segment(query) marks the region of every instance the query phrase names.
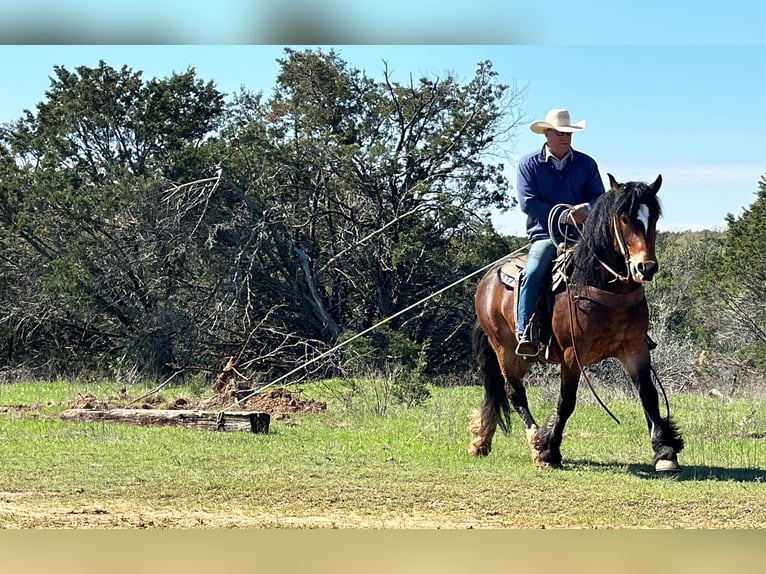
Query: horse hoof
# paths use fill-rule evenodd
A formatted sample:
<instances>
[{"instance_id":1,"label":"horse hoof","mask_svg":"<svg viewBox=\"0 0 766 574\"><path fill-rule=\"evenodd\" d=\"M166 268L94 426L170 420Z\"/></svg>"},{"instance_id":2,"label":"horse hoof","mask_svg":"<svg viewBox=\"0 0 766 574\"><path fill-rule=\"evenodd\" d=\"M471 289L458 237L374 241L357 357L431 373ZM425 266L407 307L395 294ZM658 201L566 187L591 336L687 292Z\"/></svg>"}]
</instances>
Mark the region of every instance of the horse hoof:
<instances>
[{"instance_id":1,"label":"horse hoof","mask_svg":"<svg viewBox=\"0 0 766 574\"><path fill-rule=\"evenodd\" d=\"M485 457L489 455L492 447L485 446L481 446L471 445L468 450L468 453L470 456Z\"/></svg>"},{"instance_id":2,"label":"horse hoof","mask_svg":"<svg viewBox=\"0 0 766 574\"><path fill-rule=\"evenodd\" d=\"M676 460L660 460L656 462L654 467L656 472L663 473L678 473L681 471L681 467Z\"/></svg>"},{"instance_id":3,"label":"horse hoof","mask_svg":"<svg viewBox=\"0 0 766 574\"><path fill-rule=\"evenodd\" d=\"M532 457L534 463L538 468L543 469L558 469L562 468L561 463L551 462L543 460L540 455L540 451L533 449Z\"/></svg>"}]
</instances>

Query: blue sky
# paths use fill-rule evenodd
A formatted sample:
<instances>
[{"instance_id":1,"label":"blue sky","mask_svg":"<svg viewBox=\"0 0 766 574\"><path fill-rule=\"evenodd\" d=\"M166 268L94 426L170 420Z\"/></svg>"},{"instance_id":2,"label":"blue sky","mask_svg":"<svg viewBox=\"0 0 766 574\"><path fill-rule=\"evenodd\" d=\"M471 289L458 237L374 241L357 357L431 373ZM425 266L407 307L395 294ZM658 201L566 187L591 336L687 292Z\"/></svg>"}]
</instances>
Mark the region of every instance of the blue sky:
<instances>
[{"instance_id":1,"label":"blue sky","mask_svg":"<svg viewBox=\"0 0 766 574\"><path fill-rule=\"evenodd\" d=\"M548 0L539 3L526 0L388 0L384 2L368 0L217 0L213 2L190 2L186 0L112 0L106 3L83 0L4 0L0 6L0 35L6 43L205 43L209 44L232 43L272 44L278 43L337 44L515 44L682 45L762 43L763 17L766 9L762 0L734 0L724 4L691 0L643 0L629 3L610 0Z\"/></svg>"},{"instance_id":2,"label":"blue sky","mask_svg":"<svg viewBox=\"0 0 766 574\"><path fill-rule=\"evenodd\" d=\"M511 9L507 1L475 0L470 11L460 7L441 11L440 21L461 20L467 23L463 34L441 32L451 44L433 44L446 24L437 25L421 44L402 45L395 42L416 40L418 30L369 24L384 15L374 2L366 14L346 10L343 22L331 19L332 9L340 10L345 2L327 0L321 21L331 27L326 37L342 39L368 29L368 38L382 37L379 45L321 44L324 50L333 47L349 64L379 78L386 60L395 81L407 82L410 76L455 74L460 80L469 81L479 61L491 60L503 83L515 84L526 92L522 107L527 123L542 118L551 107L568 107L575 121L586 119L588 129L574 137L573 146L595 157L604 177L611 172L620 180L652 180L661 173L665 182L660 193L665 214L659 225L661 230L724 229L726 213L740 214L755 198L759 179L766 171L766 152L762 140L766 131L766 75L762 72L766 54L757 23L766 9L754 3L750 12L731 10L724 15L686 9L691 3L664 4L663 18L654 18L649 10L660 2L644 2L642 12L610 12L608 18L595 19L596 2L582 1L579 10L561 15L555 23L538 8ZM301 24L287 14L278 14L286 6L302 8L305 19L312 15L313 5L302 0L263 1L254 8L223 0L215 16L208 14L206 33L200 32L201 24L191 16L162 36L162 23L181 13L165 5L146 29L159 30L158 41L183 40L185 45L32 45L38 38L32 27L49 27L59 12L53 11L47 20L31 19L20 45L0 45L0 72L5 87L0 102L0 123L14 120L43 99L55 66L96 66L101 58L116 69L124 65L143 72L145 78L162 77L194 67L201 78L214 81L221 91L232 94L241 87L267 93L272 89L285 44L252 45L222 42L215 33L238 10L249 17L264 14L287 27ZM542 145L542 137L530 132L526 124L518 129L514 143L502 150L513 182L518 158ZM115 31L114 39L134 28L130 20L150 5L135 2L131 11L118 2L110 10L125 25ZM524 217L517 209L494 218L497 227L508 234L522 234ZM481 26L475 16L481 7L490 11L508 26ZM24 10L59 4L29 0L9 14L22 23ZM99 39L83 27L75 9L73 19L81 23L72 32L88 42ZM90 22L113 22L104 9L95 11ZM409 12L409 22L429 6L428 0ZM276 39L294 36L276 26ZM318 44L289 44L295 48L318 48ZM12 39L6 17L3 39ZM239 28L232 25L229 35L237 41ZM241 41L254 36L243 27ZM314 27L298 32L313 38ZM545 4L552 11L559 2Z\"/></svg>"}]
</instances>

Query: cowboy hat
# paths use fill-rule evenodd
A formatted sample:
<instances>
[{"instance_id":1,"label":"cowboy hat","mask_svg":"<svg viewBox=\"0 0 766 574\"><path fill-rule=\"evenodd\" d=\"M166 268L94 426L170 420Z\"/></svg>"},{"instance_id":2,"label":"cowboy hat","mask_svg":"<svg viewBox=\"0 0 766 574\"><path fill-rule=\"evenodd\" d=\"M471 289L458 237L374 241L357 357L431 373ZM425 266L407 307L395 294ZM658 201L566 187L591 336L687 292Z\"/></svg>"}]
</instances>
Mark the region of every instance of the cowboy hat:
<instances>
[{"instance_id":1,"label":"cowboy hat","mask_svg":"<svg viewBox=\"0 0 766 574\"><path fill-rule=\"evenodd\" d=\"M574 124L572 124L569 112L565 109L552 109L545 115L545 120L532 123L530 127L533 132L539 134L543 134L546 129L552 129L561 132L570 132L581 131L585 129L586 121L582 120Z\"/></svg>"}]
</instances>

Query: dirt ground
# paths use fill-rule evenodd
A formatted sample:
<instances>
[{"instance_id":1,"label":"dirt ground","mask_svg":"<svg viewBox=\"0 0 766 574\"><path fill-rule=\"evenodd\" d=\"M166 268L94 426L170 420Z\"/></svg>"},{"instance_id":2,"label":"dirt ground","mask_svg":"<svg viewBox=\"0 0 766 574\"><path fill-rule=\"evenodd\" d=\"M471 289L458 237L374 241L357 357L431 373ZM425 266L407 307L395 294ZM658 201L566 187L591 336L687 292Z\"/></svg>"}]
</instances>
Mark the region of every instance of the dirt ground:
<instances>
[{"instance_id":1,"label":"dirt ground","mask_svg":"<svg viewBox=\"0 0 766 574\"><path fill-rule=\"evenodd\" d=\"M360 516L347 513L326 513L321 516L288 516L266 510L248 513L236 508L202 509L139 506L134 502L115 499L107 499L96 502L92 501L82 504L52 500L42 501L32 493L0 492L0 528L23 529L201 529L305 528L338 529L397 529L404 528L453 529L496 528L504 525L478 520L471 523L456 522L442 516Z\"/></svg>"}]
</instances>

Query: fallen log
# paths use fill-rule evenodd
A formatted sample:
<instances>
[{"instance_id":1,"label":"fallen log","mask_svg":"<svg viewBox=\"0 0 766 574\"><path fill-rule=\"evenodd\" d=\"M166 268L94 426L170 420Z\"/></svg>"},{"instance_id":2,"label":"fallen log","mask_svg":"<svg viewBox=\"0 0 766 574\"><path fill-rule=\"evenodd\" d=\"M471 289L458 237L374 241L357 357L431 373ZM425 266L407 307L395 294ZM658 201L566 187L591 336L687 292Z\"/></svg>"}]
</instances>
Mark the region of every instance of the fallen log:
<instances>
[{"instance_id":1,"label":"fallen log","mask_svg":"<svg viewBox=\"0 0 766 574\"><path fill-rule=\"evenodd\" d=\"M268 413L252 411L233 411L219 412L184 410L138 409L115 408L108 410L80 409L70 409L62 412L59 417L65 420L84 421L104 421L119 422L147 426L188 426L206 430L231 431L248 431L260 434L265 434L269 432L270 417Z\"/></svg>"}]
</instances>

